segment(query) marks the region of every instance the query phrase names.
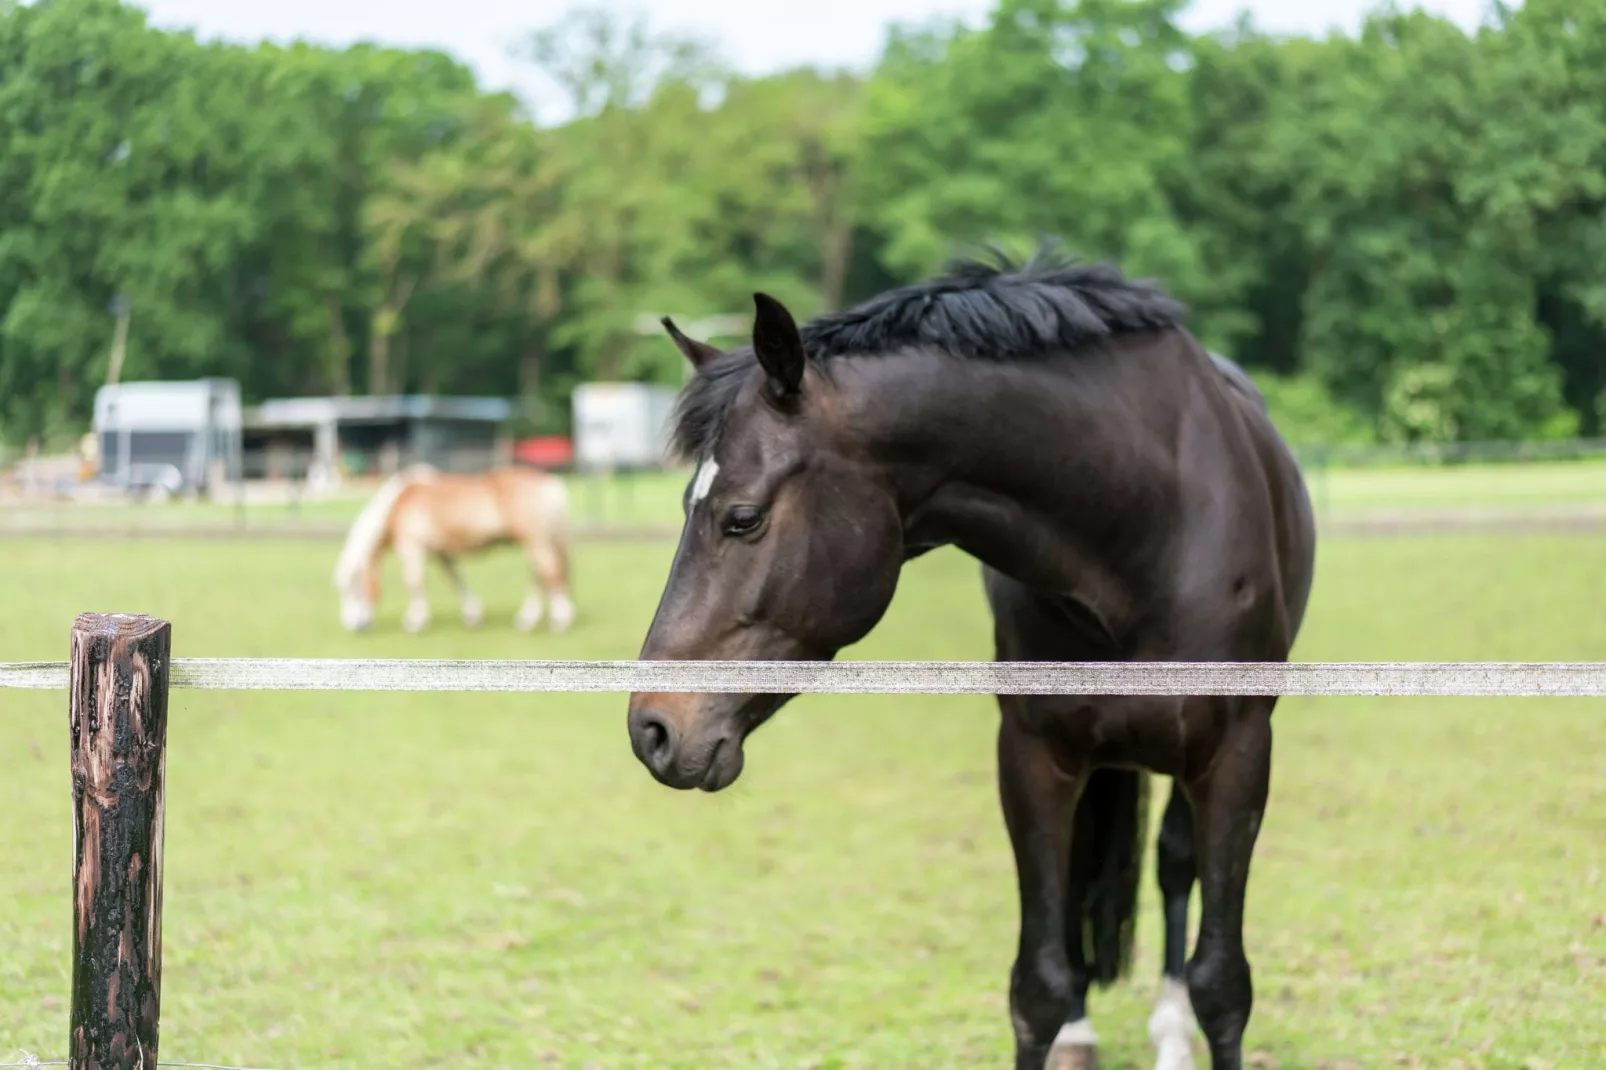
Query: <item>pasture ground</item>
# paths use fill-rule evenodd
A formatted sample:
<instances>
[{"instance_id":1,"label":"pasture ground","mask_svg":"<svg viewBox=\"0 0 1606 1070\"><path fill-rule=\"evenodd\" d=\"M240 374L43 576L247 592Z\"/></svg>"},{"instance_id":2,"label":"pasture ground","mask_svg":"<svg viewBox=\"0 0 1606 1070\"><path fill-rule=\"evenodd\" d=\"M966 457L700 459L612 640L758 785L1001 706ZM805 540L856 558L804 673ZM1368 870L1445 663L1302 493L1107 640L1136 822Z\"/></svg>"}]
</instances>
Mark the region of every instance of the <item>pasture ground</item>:
<instances>
[{"instance_id":1,"label":"pasture ground","mask_svg":"<svg viewBox=\"0 0 1606 1070\"><path fill-rule=\"evenodd\" d=\"M1005 993L1017 919L1012 863L993 791L991 699L976 697L803 697L751 740L744 779L721 796L674 793L653 783L627 747L621 696L277 694L174 691L169 730L163 1054L170 1059L265 1067L855 1068L1006 1067L1010 1048ZM1259 993L1247 1043L1258 1068L1452 1067L1575 1070L1602 1065L1606 1025L1606 705L1598 701L1291 699L1279 706L1273 792L1249 890L1248 944ZM577 555L578 625L568 636L518 635L506 624L524 591L522 569L510 553L470 563L467 572L493 613L478 633L457 625L443 581L433 576L438 628L422 638L401 634L394 562L378 633L354 638L339 631L328 578L333 549L316 543L0 543L0 659L62 658L78 610L136 610L170 618L179 656L633 657L653 611L671 547L590 544ZM1600 659L1606 656L1606 544L1597 539L1467 537L1327 541L1299 659ZM17 1049L60 1058L67 1040L70 818L64 695L0 691L0 1062ZM970 659L991 653L975 565L943 551L911 565L892 614L852 657ZM1134 976L1091 1002L1109 1069L1151 1066L1144 1025L1157 977L1157 896L1147 876Z\"/></svg>"}]
</instances>

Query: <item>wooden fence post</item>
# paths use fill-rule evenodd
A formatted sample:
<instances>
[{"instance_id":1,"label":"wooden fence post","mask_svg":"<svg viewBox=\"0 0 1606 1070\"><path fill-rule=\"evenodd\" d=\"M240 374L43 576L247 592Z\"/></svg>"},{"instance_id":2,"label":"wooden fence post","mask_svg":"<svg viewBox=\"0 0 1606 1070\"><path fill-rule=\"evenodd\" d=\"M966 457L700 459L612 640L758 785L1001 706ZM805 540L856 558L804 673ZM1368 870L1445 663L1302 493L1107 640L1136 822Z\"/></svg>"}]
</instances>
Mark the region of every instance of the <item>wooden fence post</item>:
<instances>
[{"instance_id":1,"label":"wooden fence post","mask_svg":"<svg viewBox=\"0 0 1606 1070\"><path fill-rule=\"evenodd\" d=\"M168 622L149 617L115 614L82 614L71 630L70 713L74 832L74 924L69 1064L72 1070L156 1070L160 985L165 752L171 630Z\"/></svg>"}]
</instances>

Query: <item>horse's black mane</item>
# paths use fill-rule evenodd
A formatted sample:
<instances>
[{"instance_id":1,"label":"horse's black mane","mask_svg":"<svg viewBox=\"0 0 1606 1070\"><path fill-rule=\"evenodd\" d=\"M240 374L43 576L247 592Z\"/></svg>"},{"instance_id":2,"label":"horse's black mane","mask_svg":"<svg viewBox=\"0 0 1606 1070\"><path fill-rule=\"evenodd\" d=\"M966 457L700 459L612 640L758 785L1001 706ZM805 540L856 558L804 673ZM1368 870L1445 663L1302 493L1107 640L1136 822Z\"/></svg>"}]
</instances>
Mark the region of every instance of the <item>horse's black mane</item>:
<instances>
[{"instance_id":1,"label":"horse's black mane","mask_svg":"<svg viewBox=\"0 0 1606 1070\"><path fill-rule=\"evenodd\" d=\"M1114 335L1178 326L1188 310L1151 283L1129 279L1109 264L1080 265L1063 254L1055 243L1045 243L1029 261L1019 266L998 249L986 256L953 260L939 277L885 292L853 308L819 317L799 328L810 360L823 363L842 356L871 356L915 348L936 350L964 360L1012 361L1072 350ZM741 347L707 364L683 391L677 406L672 438L673 451L683 460L704 456L711 447L754 359L751 347Z\"/></svg>"}]
</instances>

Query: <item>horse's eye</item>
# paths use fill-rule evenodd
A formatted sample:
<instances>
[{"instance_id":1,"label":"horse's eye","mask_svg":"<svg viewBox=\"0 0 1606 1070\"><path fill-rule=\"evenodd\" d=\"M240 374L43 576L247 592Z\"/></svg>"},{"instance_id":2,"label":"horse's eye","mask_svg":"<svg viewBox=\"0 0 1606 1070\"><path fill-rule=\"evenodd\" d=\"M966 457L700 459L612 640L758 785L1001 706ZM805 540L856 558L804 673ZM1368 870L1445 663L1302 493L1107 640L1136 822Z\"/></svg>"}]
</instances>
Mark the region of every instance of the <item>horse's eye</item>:
<instances>
[{"instance_id":1,"label":"horse's eye","mask_svg":"<svg viewBox=\"0 0 1606 1070\"><path fill-rule=\"evenodd\" d=\"M740 536L752 534L762 525L764 518L762 511L756 507L743 505L733 507L726 515L723 525L724 534L731 536Z\"/></svg>"}]
</instances>

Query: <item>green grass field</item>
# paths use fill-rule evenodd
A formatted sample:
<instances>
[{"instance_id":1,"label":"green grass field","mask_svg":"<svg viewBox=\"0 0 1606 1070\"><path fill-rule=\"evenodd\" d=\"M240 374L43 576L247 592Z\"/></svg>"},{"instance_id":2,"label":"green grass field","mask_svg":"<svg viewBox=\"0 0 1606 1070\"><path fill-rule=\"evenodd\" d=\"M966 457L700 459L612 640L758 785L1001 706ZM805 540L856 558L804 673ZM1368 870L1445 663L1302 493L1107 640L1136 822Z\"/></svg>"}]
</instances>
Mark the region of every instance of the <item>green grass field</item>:
<instances>
[{"instance_id":1,"label":"green grass field","mask_svg":"<svg viewBox=\"0 0 1606 1070\"><path fill-rule=\"evenodd\" d=\"M162 1039L166 1059L286 1068L1004 1068L1011 1052L1005 993L1016 925L1013 870L992 783L993 704L983 697L803 697L751 740L744 779L722 796L674 793L655 784L629 753L622 696L275 694L175 691L169 729ZM1289 700L1279 707L1273 794L1250 886L1248 945L1259 992L1247 1044L1259 1069L1417 1067L1581 1070L1606 1066L1606 706L1597 700ZM588 544L576 560L580 621L567 636L519 635L506 625L523 592L517 559L501 553L468 569L494 616L478 633L456 624L444 583L435 576L437 630L421 638L401 634L393 563L379 632L356 638L339 631L328 575L333 548L317 544L0 542L0 660L65 657L70 621L78 610L146 611L172 619L178 656L633 657L652 614L670 547ZM1329 541L1325 547L1300 659L1606 659L1606 543L1593 538ZM56 1059L65 1052L71 822L64 695L0 691L0 1062L17 1049ZM853 657L965 659L990 656L975 565L945 551L911 565L891 615ZM1091 1004L1108 1070L1152 1066L1144 1026L1157 977L1157 894L1147 878L1135 976Z\"/></svg>"},{"instance_id":2,"label":"green grass field","mask_svg":"<svg viewBox=\"0 0 1606 1070\"><path fill-rule=\"evenodd\" d=\"M1365 511L1409 512L1415 510L1477 506L1515 509L1606 504L1606 462L1596 460L1523 463L1341 468L1308 470L1307 477L1319 506L1336 512Z\"/></svg>"}]
</instances>

